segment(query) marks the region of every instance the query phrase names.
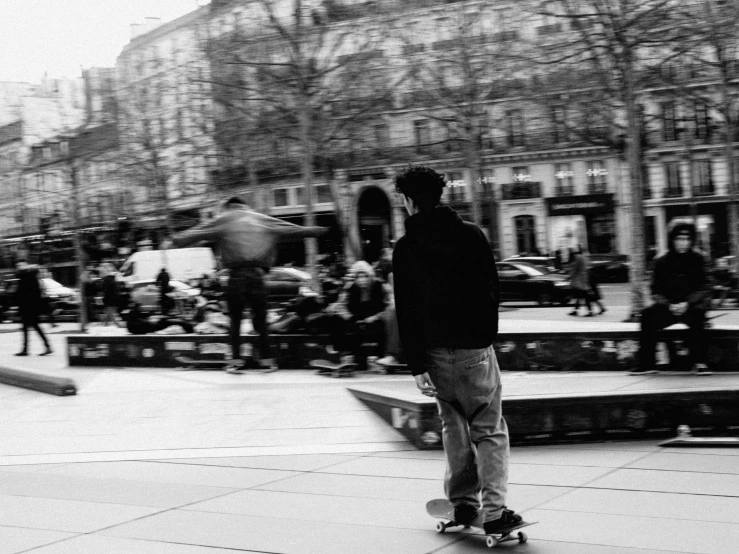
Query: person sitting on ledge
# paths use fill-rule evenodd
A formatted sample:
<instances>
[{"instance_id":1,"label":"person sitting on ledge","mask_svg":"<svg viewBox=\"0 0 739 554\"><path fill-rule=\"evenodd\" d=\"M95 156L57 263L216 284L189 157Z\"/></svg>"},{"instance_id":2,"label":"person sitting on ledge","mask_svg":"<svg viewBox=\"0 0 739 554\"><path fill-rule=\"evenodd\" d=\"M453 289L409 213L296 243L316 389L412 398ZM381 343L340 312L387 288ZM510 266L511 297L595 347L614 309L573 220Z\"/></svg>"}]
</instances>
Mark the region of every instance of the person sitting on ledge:
<instances>
[{"instance_id":1,"label":"person sitting on ledge","mask_svg":"<svg viewBox=\"0 0 739 554\"><path fill-rule=\"evenodd\" d=\"M334 315L330 322L333 350L328 353L340 352L341 363L354 363L359 353L362 344L368 342L378 342L380 351L384 353L385 333L383 315L387 302L383 283L376 278L372 267L367 261L357 261L352 266L350 272L353 278L353 283L349 284L343 294L344 302L344 309Z\"/></svg>"},{"instance_id":2,"label":"person sitting on ledge","mask_svg":"<svg viewBox=\"0 0 739 554\"><path fill-rule=\"evenodd\" d=\"M655 362L655 354L658 331L679 322L685 323L689 327L688 344L693 373L701 375L711 374L706 365L708 337L706 331L706 311L710 305L711 293L705 268L706 261L703 255L693 249L696 235L695 226L691 223L678 221L669 229L669 251L657 259L655 263L651 288L654 304L644 309L641 314L639 366L629 373L634 374L643 374L656 373Z\"/></svg>"}]
</instances>

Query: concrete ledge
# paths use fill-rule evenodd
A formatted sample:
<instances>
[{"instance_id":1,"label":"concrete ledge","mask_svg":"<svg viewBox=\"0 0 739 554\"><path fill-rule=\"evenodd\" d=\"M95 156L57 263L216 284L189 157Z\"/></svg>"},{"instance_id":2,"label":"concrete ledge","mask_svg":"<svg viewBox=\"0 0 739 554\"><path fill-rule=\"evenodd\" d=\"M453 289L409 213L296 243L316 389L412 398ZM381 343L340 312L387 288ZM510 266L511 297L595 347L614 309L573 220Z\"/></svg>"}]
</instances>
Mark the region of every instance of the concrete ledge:
<instances>
[{"instance_id":1,"label":"concrete ledge","mask_svg":"<svg viewBox=\"0 0 739 554\"><path fill-rule=\"evenodd\" d=\"M177 367L181 365L175 358L181 356L215 359L225 359L230 353L229 337L225 334L119 335L97 335L75 334L67 337L68 366L126 367ZM281 369L297 368L306 369L309 361L306 357L306 343L325 343L329 338L323 336L301 335L272 335L271 340ZM253 345L258 339L258 335L243 335L241 350L243 356L251 356Z\"/></svg>"},{"instance_id":2,"label":"concrete ledge","mask_svg":"<svg viewBox=\"0 0 739 554\"><path fill-rule=\"evenodd\" d=\"M67 378L56 377L37 374L26 371L0 367L0 383L38 391L61 396L75 395L77 391L75 383L71 380Z\"/></svg>"},{"instance_id":3,"label":"concrete ledge","mask_svg":"<svg viewBox=\"0 0 739 554\"><path fill-rule=\"evenodd\" d=\"M628 392L594 392L575 394L506 397L503 401L504 416L508 424L511 443L516 445L605 440L628 440L674 436L679 425L688 425L695 434L739 434L739 387L725 388L663 390ZM400 432L419 449L438 449L443 447L441 437L441 424L435 401L419 396L413 383L386 384L353 387L349 389L355 396Z\"/></svg>"},{"instance_id":4,"label":"concrete ledge","mask_svg":"<svg viewBox=\"0 0 739 554\"><path fill-rule=\"evenodd\" d=\"M635 367L638 348L638 330L601 329L582 331L538 332L500 332L496 344L496 354L502 369L512 371L624 371ZM230 352L227 335L178 334L174 335L94 335L79 334L67 336L69 366L132 367L178 367L175 357L181 355L224 359ZM310 360L318 357L309 344L324 345L331 341L327 335L288 334L271 336L281 368L306 368ZM709 364L714 372L739 372L739 330L714 328L709 330ZM685 344L687 329L665 329L660 336L664 344L661 350L668 351L672 370L686 371L690 369ZM244 335L242 339L242 355L250 355L257 335Z\"/></svg>"}]
</instances>

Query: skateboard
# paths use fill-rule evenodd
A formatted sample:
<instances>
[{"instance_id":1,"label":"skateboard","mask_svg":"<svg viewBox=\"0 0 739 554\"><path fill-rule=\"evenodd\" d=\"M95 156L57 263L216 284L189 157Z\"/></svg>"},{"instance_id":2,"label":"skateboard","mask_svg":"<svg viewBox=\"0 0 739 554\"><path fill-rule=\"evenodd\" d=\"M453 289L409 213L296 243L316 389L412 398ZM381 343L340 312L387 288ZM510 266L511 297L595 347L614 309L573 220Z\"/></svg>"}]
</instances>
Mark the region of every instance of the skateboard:
<instances>
[{"instance_id":1,"label":"skateboard","mask_svg":"<svg viewBox=\"0 0 739 554\"><path fill-rule=\"evenodd\" d=\"M448 528L464 526L454 521L454 506L446 499L435 499L429 501L426 505L427 513L431 516L444 521L438 521L436 528L437 532L441 533L445 533ZM493 534L485 534L487 547L493 548L504 542L516 540L520 543L525 543L528 539L525 532L520 531L513 535L511 534L517 530L534 524L538 522L521 521L519 524L502 529L500 532ZM482 517L480 514L468 525L463 527L473 527L484 531Z\"/></svg>"},{"instance_id":2,"label":"skateboard","mask_svg":"<svg viewBox=\"0 0 739 554\"><path fill-rule=\"evenodd\" d=\"M215 359L196 359L185 356L177 356L175 359L183 365L177 369L186 370L207 370L205 369L219 370L224 369L231 364L231 360Z\"/></svg>"},{"instance_id":3,"label":"skateboard","mask_svg":"<svg viewBox=\"0 0 739 554\"><path fill-rule=\"evenodd\" d=\"M327 360L319 359L321 360L314 360L310 361L311 367L317 368L319 374L326 374L330 373L332 377L337 377L351 376L357 367L357 363L349 363L339 364L331 362Z\"/></svg>"}]
</instances>

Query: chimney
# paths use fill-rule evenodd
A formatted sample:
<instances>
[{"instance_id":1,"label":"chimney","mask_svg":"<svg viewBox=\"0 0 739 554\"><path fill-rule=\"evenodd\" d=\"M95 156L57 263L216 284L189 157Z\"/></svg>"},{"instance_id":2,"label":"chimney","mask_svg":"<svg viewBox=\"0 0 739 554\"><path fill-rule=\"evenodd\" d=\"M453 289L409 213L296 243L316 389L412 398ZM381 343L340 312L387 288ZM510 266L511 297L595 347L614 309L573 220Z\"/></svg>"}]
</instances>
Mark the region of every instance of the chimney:
<instances>
[{"instance_id":1,"label":"chimney","mask_svg":"<svg viewBox=\"0 0 739 554\"><path fill-rule=\"evenodd\" d=\"M147 33L151 31L157 27L160 26L162 21L161 18L155 17L145 17L144 30L142 32Z\"/></svg>"},{"instance_id":2,"label":"chimney","mask_svg":"<svg viewBox=\"0 0 739 554\"><path fill-rule=\"evenodd\" d=\"M135 39L136 38L142 34L142 31L143 25L138 23L133 23L130 25L131 31L131 40Z\"/></svg>"}]
</instances>

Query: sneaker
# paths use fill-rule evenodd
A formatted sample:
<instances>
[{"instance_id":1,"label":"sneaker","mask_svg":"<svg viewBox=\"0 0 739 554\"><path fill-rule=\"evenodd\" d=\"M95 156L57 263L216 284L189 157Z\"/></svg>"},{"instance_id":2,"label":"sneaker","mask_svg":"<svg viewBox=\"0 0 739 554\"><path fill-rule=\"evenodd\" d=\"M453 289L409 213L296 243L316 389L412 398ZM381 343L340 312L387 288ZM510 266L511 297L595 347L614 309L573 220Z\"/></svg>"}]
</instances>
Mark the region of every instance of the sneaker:
<instances>
[{"instance_id":1,"label":"sneaker","mask_svg":"<svg viewBox=\"0 0 739 554\"><path fill-rule=\"evenodd\" d=\"M389 355L377 360L377 364L384 365L398 365L398 361L397 360L394 356L390 355Z\"/></svg>"},{"instance_id":2,"label":"sneaker","mask_svg":"<svg viewBox=\"0 0 739 554\"><path fill-rule=\"evenodd\" d=\"M499 534L509 528L514 527L523 521L522 517L511 510L504 507L502 514L499 518L491 521L484 522L483 529L484 527L485 534Z\"/></svg>"},{"instance_id":3,"label":"sneaker","mask_svg":"<svg viewBox=\"0 0 739 554\"><path fill-rule=\"evenodd\" d=\"M576 311L572 311L567 314L570 316L578 316L578 312Z\"/></svg>"},{"instance_id":4,"label":"sneaker","mask_svg":"<svg viewBox=\"0 0 739 554\"><path fill-rule=\"evenodd\" d=\"M705 364L700 363L696 363L693 367L692 372L694 375L712 375L713 373L708 368Z\"/></svg>"},{"instance_id":5,"label":"sneaker","mask_svg":"<svg viewBox=\"0 0 739 554\"><path fill-rule=\"evenodd\" d=\"M14 355L16 356L28 356L28 354L26 350L19 352Z\"/></svg>"},{"instance_id":6,"label":"sneaker","mask_svg":"<svg viewBox=\"0 0 739 554\"><path fill-rule=\"evenodd\" d=\"M241 374L244 366L242 360L232 360L225 368L226 373L233 374Z\"/></svg>"},{"instance_id":7,"label":"sneaker","mask_svg":"<svg viewBox=\"0 0 739 554\"><path fill-rule=\"evenodd\" d=\"M643 375L654 374L658 373L657 370L653 369L637 368L635 368L630 371L629 372L630 375Z\"/></svg>"},{"instance_id":8,"label":"sneaker","mask_svg":"<svg viewBox=\"0 0 739 554\"><path fill-rule=\"evenodd\" d=\"M38 355L40 356L44 356L52 354L53 352L50 348L46 347L48 348L43 352Z\"/></svg>"},{"instance_id":9,"label":"sneaker","mask_svg":"<svg viewBox=\"0 0 739 554\"><path fill-rule=\"evenodd\" d=\"M478 514L478 509L472 505L465 503L454 506L454 520L457 524L468 526L474 521Z\"/></svg>"}]
</instances>

